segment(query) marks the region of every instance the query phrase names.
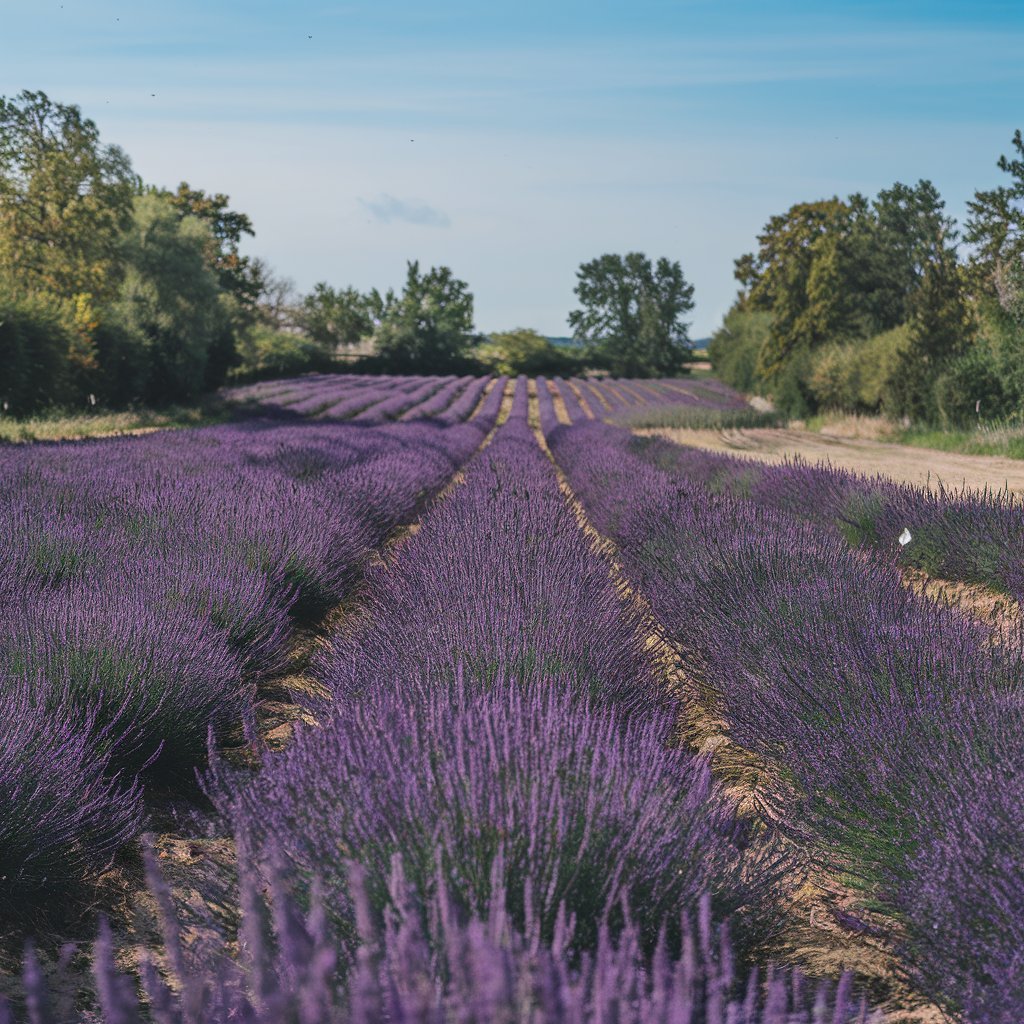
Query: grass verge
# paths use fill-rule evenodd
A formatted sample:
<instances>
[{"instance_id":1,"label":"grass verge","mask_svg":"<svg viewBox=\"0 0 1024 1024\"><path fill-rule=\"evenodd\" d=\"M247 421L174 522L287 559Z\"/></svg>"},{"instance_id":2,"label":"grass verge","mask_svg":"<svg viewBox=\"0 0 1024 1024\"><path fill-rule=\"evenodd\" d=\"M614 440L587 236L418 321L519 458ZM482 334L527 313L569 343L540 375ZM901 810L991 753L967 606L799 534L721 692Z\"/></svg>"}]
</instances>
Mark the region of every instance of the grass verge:
<instances>
[{"instance_id":1,"label":"grass verge","mask_svg":"<svg viewBox=\"0 0 1024 1024\"><path fill-rule=\"evenodd\" d=\"M1024 460L1024 423L1003 421L981 422L975 426L963 428L944 428L922 425L904 426L880 416L869 416L850 414L825 413L809 418L804 425L809 430L827 435L856 439L870 439L959 454L995 456Z\"/></svg>"},{"instance_id":2,"label":"grass verge","mask_svg":"<svg viewBox=\"0 0 1024 1024\"><path fill-rule=\"evenodd\" d=\"M0 443L17 443L71 440L145 432L162 429L204 426L223 422L232 417L232 407L216 396L210 396L190 405L174 405L158 409L144 407L121 411L99 410L87 413L70 413L65 410L57 410L36 416L22 419L0 416Z\"/></svg>"}]
</instances>

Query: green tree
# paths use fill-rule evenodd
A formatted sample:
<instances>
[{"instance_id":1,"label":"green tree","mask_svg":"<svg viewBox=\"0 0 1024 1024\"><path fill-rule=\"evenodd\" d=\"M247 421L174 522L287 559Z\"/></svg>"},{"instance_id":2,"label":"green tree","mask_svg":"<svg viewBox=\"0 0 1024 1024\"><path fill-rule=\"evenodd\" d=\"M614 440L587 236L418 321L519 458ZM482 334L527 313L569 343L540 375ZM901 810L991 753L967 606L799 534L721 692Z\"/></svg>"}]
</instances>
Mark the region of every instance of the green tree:
<instances>
[{"instance_id":1,"label":"green tree","mask_svg":"<svg viewBox=\"0 0 1024 1024\"><path fill-rule=\"evenodd\" d=\"M767 311L773 315L769 335L761 349L758 373L769 381L778 375L796 350L808 351L837 332L853 331L856 318L851 311L848 298L836 302L837 290L847 273L848 255L855 222L864 213L864 197L856 196L850 204L837 198L793 205L785 214L772 217L758 238L758 252L738 258L734 272L741 285L740 308Z\"/></svg>"},{"instance_id":2,"label":"green tree","mask_svg":"<svg viewBox=\"0 0 1024 1024\"><path fill-rule=\"evenodd\" d=\"M374 312L380 308L380 303L373 300L372 296L365 296L352 287L336 290L324 282L319 282L314 287L313 291L303 298L296 312L297 323L310 338L332 353L340 349L351 348L374 332Z\"/></svg>"},{"instance_id":3,"label":"green tree","mask_svg":"<svg viewBox=\"0 0 1024 1024\"><path fill-rule=\"evenodd\" d=\"M370 308L377 323L374 338L378 355L383 364L393 369L408 372L432 372L458 368L465 365L467 350L473 341L473 298L466 283L455 278L449 267L433 267L425 274L421 274L418 262L408 262L406 282L401 297L389 291L384 297L375 291L369 297Z\"/></svg>"},{"instance_id":4,"label":"green tree","mask_svg":"<svg viewBox=\"0 0 1024 1024\"><path fill-rule=\"evenodd\" d=\"M1024 138L1019 128L1011 141L1017 157L1000 156L997 163L999 169L1010 176L1010 183L990 190L978 190L968 204L969 216L965 225L964 239L973 247L970 263L973 280L981 292L992 296L998 301L999 307L1019 324L1024 327Z\"/></svg>"},{"instance_id":5,"label":"green tree","mask_svg":"<svg viewBox=\"0 0 1024 1024\"><path fill-rule=\"evenodd\" d=\"M239 253L243 235L256 237L249 215L229 209L229 197L222 193L208 193L203 190L193 188L186 182L181 182L175 193L168 193L172 204L182 217L191 216L203 221L209 227L209 239L206 249L207 262L216 275L221 289L235 298L241 310L255 317L257 303L261 293L264 263Z\"/></svg>"},{"instance_id":6,"label":"green tree","mask_svg":"<svg viewBox=\"0 0 1024 1024\"><path fill-rule=\"evenodd\" d=\"M97 336L101 362L108 379L108 387L113 401L140 399L155 403L192 399L206 387L208 357L228 315L218 281L208 262L210 229L201 219L188 215L182 217L168 196L152 193L136 198L132 225L122 238L121 256L126 268L118 296L109 308Z\"/></svg>"},{"instance_id":7,"label":"green tree","mask_svg":"<svg viewBox=\"0 0 1024 1024\"><path fill-rule=\"evenodd\" d=\"M897 370L890 383L897 413L919 420L934 420L936 415L935 396L936 383L949 365L967 350L972 335L972 321L964 295L963 276L958 262L953 238L940 235L934 242L932 254L924 268L921 285L913 296L909 326L909 343L900 356Z\"/></svg>"},{"instance_id":8,"label":"green tree","mask_svg":"<svg viewBox=\"0 0 1024 1024\"><path fill-rule=\"evenodd\" d=\"M28 296L15 294L0 282L0 414L26 415L49 405L62 404L71 400L74 394L70 379L71 365L68 358L69 350L74 345L74 331L69 325L63 310L48 298L38 294Z\"/></svg>"},{"instance_id":9,"label":"green tree","mask_svg":"<svg viewBox=\"0 0 1024 1024\"><path fill-rule=\"evenodd\" d=\"M102 302L116 291L120 274L118 243L121 233L131 221L133 197L141 187L126 154L116 146L102 145L94 122L81 116L80 108L52 102L43 92L22 91L14 100L0 97L0 273L23 290L48 293L66 298L85 293Z\"/></svg>"},{"instance_id":10,"label":"green tree","mask_svg":"<svg viewBox=\"0 0 1024 1024\"><path fill-rule=\"evenodd\" d=\"M871 201L859 194L794 205L785 214L771 218L758 238L759 250L736 261L736 276L741 285L739 309L768 311L773 315L769 335L761 349L757 373L774 394L784 386L792 407L813 412L815 391L807 389L802 368L814 365L813 352L824 344L850 345L892 330L910 318L928 265L934 260L934 240L953 231L939 194L930 181L920 181L913 187L898 182Z\"/></svg>"},{"instance_id":11,"label":"green tree","mask_svg":"<svg viewBox=\"0 0 1024 1024\"><path fill-rule=\"evenodd\" d=\"M741 392L750 393L757 391L760 383L757 373L759 353L769 334L771 325L771 313L767 311L744 309L734 305L725 316L722 324L713 334L708 345L708 355L717 376L726 383Z\"/></svg>"},{"instance_id":12,"label":"green tree","mask_svg":"<svg viewBox=\"0 0 1024 1024\"><path fill-rule=\"evenodd\" d=\"M864 262L868 265L866 298L872 311L871 337L908 321L911 316L915 293L921 284L925 270L932 259L935 238L952 235L953 221L944 214L944 202L932 182L921 179L915 187L896 182L891 188L881 190L872 205L874 220L871 245Z\"/></svg>"},{"instance_id":13,"label":"green tree","mask_svg":"<svg viewBox=\"0 0 1024 1024\"><path fill-rule=\"evenodd\" d=\"M240 362L239 345L243 336L255 326L260 318L259 301L265 286L262 276L266 268L264 263L239 253L243 235L256 236L249 215L229 209L229 197L222 193L208 193L181 181L175 193L166 193L181 217L196 217L209 227L209 237L206 248L206 260L227 300L224 305L228 315L222 319L217 335L209 346L205 375L205 385L210 389L224 382L228 371Z\"/></svg>"},{"instance_id":14,"label":"green tree","mask_svg":"<svg viewBox=\"0 0 1024 1024\"><path fill-rule=\"evenodd\" d=\"M618 376L639 377L668 375L681 372L693 353L684 316L693 309L693 286L686 282L680 264L660 257L655 265L643 253L633 252L624 256L607 254L580 266L574 291L582 307L569 313L568 321L576 339L584 345L592 358Z\"/></svg>"}]
</instances>

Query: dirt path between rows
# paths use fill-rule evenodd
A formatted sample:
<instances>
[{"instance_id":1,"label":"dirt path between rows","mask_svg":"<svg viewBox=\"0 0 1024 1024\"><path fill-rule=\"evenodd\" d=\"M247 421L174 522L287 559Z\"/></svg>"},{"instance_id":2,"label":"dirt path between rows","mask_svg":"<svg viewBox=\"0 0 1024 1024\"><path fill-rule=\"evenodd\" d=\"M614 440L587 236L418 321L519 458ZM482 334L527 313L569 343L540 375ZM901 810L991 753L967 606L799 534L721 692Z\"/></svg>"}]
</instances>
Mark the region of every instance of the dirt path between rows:
<instances>
[{"instance_id":1,"label":"dirt path between rows","mask_svg":"<svg viewBox=\"0 0 1024 1024\"><path fill-rule=\"evenodd\" d=\"M719 430L697 430L673 428L637 429L636 434L660 436L677 443L775 463L783 462L787 457L798 456L812 463L827 461L835 466L870 475L880 473L895 480L936 489L940 481L948 488L968 487L973 490L1009 488L1013 493L1024 494L1024 461L996 456L965 455L860 438L841 438L798 429L762 428Z\"/></svg>"}]
</instances>

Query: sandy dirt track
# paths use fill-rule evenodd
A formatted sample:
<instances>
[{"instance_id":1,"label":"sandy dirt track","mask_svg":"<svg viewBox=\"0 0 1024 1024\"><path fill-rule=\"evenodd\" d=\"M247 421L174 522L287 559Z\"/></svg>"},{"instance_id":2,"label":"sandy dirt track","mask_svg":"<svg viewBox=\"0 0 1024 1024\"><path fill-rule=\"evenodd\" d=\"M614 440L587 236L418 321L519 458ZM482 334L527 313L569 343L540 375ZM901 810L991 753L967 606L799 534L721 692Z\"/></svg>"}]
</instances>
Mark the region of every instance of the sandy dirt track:
<instances>
[{"instance_id":1,"label":"sandy dirt track","mask_svg":"<svg viewBox=\"0 0 1024 1024\"><path fill-rule=\"evenodd\" d=\"M671 428L637 430L637 434L662 436L674 442L775 463L797 454L811 463L827 461L836 466L867 474L881 473L895 480L936 488L940 480L947 488L1002 489L1008 486L1011 491L1024 495L1024 461L1002 457L964 455L873 440L844 438L794 429L697 430Z\"/></svg>"}]
</instances>

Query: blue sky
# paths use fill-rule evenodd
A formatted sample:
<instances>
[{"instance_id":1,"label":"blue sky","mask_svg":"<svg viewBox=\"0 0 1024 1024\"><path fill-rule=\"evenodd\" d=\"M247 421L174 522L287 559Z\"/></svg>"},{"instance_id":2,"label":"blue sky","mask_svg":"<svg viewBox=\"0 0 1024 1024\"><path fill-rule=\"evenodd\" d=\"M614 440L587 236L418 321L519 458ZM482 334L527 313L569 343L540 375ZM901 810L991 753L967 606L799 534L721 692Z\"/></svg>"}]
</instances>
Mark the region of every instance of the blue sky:
<instances>
[{"instance_id":1,"label":"blue sky","mask_svg":"<svg viewBox=\"0 0 1024 1024\"><path fill-rule=\"evenodd\" d=\"M246 246L306 291L318 280L363 288L401 285L407 259L450 266L475 292L477 327L486 331L529 325L549 334L565 334L577 266L605 252L641 251L678 260L696 290L692 335L710 334L733 299L732 260L753 247L760 226L795 202L931 178L958 218L974 189L999 182L995 161L1024 117L1024 3L893 0L854 3L675 0L623 2L363 2L170 0L0 0L0 96L38 88L94 118L104 140L123 146L146 181L173 188L179 180L226 194L253 219L257 234Z\"/></svg>"}]
</instances>

